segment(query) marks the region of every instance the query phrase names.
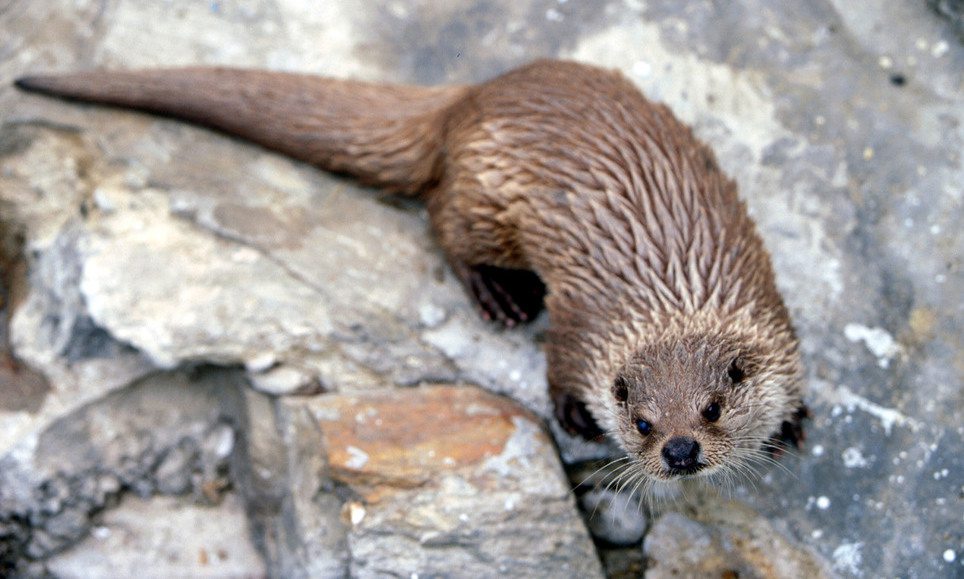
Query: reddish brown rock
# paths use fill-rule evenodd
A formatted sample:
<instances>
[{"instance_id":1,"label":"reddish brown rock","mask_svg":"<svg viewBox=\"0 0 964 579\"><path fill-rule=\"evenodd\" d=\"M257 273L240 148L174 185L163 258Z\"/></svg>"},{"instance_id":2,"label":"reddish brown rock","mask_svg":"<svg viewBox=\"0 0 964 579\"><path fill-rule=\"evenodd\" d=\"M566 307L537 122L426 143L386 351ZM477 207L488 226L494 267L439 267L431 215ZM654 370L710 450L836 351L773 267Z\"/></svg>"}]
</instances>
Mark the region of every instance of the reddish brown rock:
<instances>
[{"instance_id":1,"label":"reddish brown rock","mask_svg":"<svg viewBox=\"0 0 964 579\"><path fill-rule=\"evenodd\" d=\"M535 426L540 421L514 403L474 388L446 386L404 390L391 390L363 396L324 396L311 405L323 433L332 476L343 482L363 486L382 484L398 487L410 487L426 483L444 473L475 467L503 452L516 430L515 420L523 420ZM538 443L549 445L547 437L540 432Z\"/></svg>"},{"instance_id":2,"label":"reddish brown rock","mask_svg":"<svg viewBox=\"0 0 964 579\"><path fill-rule=\"evenodd\" d=\"M405 576L448 574L457 568L462 576L486 576L497 570L521 576L601 576L601 570L592 542L581 520L554 447L540 420L514 403L474 387L434 386L367 393L363 396L327 395L310 399L282 400L282 420L299 440L315 435L328 460L328 477L348 487L350 496L342 511L351 556L350 575L362 577L393 573ZM314 418L314 424L304 424L305 410ZM319 482L306 476L307 485Z\"/></svg>"}]
</instances>

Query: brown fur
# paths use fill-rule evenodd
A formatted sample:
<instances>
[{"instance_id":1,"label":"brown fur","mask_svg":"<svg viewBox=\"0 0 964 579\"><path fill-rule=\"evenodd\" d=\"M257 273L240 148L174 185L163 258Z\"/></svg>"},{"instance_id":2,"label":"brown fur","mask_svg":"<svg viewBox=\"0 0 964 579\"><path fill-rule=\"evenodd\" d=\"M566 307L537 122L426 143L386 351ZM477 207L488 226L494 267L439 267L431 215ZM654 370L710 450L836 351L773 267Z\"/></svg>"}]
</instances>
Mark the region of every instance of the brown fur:
<instances>
[{"instance_id":1,"label":"brown fur","mask_svg":"<svg viewBox=\"0 0 964 579\"><path fill-rule=\"evenodd\" d=\"M511 272L530 269L545 283L550 326L546 349L550 388L559 405L571 398L585 403L594 418L624 447L639 470L654 479L670 479L658 450L670 436L692 436L701 443L708 472L718 472L736 459L748 464L801 406L800 361L790 319L776 288L769 257L733 184L719 169L711 151L664 106L650 102L620 74L570 62L540 61L476 86L435 88L383 85L279 73L203 68L122 73L94 73L22 79L21 88L84 100L126 106L182 118L240 136L329 170L349 173L370 184L425 197L436 234L455 270L492 316L508 321L526 319L531 312L515 307L512 283L533 285ZM700 413L713 400L725 408L720 419L710 424ZM482 266L508 269L507 283L493 283ZM628 389L625 402L612 395L617 378ZM635 425L640 418L651 422L653 431L642 437ZM727 372L736 362L745 375L734 381Z\"/></svg>"}]
</instances>

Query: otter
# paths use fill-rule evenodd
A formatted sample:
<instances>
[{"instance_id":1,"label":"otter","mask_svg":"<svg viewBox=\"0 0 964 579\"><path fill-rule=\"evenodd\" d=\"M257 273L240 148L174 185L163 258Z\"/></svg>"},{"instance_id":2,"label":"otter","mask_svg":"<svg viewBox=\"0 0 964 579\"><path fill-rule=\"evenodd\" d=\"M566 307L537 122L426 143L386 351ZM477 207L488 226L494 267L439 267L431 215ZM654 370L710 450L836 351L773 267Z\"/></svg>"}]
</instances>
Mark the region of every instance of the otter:
<instances>
[{"instance_id":1,"label":"otter","mask_svg":"<svg viewBox=\"0 0 964 579\"><path fill-rule=\"evenodd\" d=\"M803 439L802 363L791 319L776 286L770 257L732 181L719 167L713 153L664 105L651 102L621 73L572 62L542 60L477 85L430 87L382 84L278 72L209 67L25 77L15 81L20 89L76 100L125 107L178 118L246 139L329 171L351 175L364 184L425 200L435 235L451 267L485 318L508 327L531 320L545 307L549 322L545 345L548 384L558 420L567 431L593 440L606 432L626 452L632 480L672 484L686 478L729 479Z\"/></svg>"}]
</instances>

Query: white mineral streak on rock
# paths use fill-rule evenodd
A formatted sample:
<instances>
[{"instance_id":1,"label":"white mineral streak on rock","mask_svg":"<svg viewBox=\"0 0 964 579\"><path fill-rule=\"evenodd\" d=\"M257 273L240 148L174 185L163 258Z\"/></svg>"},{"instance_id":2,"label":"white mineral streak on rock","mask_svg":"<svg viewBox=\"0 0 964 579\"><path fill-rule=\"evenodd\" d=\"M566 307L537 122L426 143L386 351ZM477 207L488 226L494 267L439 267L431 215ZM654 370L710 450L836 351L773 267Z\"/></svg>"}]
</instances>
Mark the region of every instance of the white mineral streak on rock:
<instances>
[{"instance_id":1,"label":"white mineral streak on rock","mask_svg":"<svg viewBox=\"0 0 964 579\"><path fill-rule=\"evenodd\" d=\"M903 414L897 410L879 405L853 392L846 385L841 385L836 389L834 397L837 403L844 405L850 413L856 408L867 412L879 420L886 434L890 435L894 425L909 427L916 432L921 426L920 422Z\"/></svg>"},{"instance_id":2,"label":"white mineral streak on rock","mask_svg":"<svg viewBox=\"0 0 964 579\"><path fill-rule=\"evenodd\" d=\"M863 575L860 567L862 560L861 550L864 543L856 542L854 543L844 543L837 547L833 552L832 556L834 563L834 568L849 574L857 576Z\"/></svg>"},{"instance_id":3,"label":"white mineral streak on rock","mask_svg":"<svg viewBox=\"0 0 964 579\"><path fill-rule=\"evenodd\" d=\"M849 323L844 328L845 337L853 343L862 342L873 355L878 358L878 365L883 368L887 368L893 358L902 353L902 346L885 330L878 327L869 327L855 323Z\"/></svg>"},{"instance_id":4,"label":"white mineral streak on rock","mask_svg":"<svg viewBox=\"0 0 964 579\"><path fill-rule=\"evenodd\" d=\"M353 446L348 446L346 449L350 457L345 464L350 468L357 470L363 468L367 463L369 459L369 455L361 449Z\"/></svg>"}]
</instances>

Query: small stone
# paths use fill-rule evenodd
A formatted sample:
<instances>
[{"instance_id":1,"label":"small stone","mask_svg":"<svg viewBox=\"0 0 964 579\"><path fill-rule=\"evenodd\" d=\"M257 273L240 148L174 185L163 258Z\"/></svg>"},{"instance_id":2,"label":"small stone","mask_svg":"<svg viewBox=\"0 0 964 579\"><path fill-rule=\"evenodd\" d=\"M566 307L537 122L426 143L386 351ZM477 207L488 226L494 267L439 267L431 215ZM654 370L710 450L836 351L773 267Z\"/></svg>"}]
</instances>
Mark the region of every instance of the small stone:
<instances>
[{"instance_id":1,"label":"small stone","mask_svg":"<svg viewBox=\"0 0 964 579\"><path fill-rule=\"evenodd\" d=\"M226 424L219 424L207 433L202 443L202 452L205 462L220 462L227 458L233 452L236 440L236 436L233 428Z\"/></svg>"},{"instance_id":2,"label":"small stone","mask_svg":"<svg viewBox=\"0 0 964 579\"><path fill-rule=\"evenodd\" d=\"M618 546L629 546L640 542L647 528L647 521L637 499L627 493L620 494L608 489L592 489L579 498L580 505L588 517L588 527L593 536L610 544Z\"/></svg>"},{"instance_id":3,"label":"small stone","mask_svg":"<svg viewBox=\"0 0 964 579\"><path fill-rule=\"evenodd\" d=\"M283 395L316 393L321 390L320 385L316 377L302 370L289 366L279 366L266 372L249 376L253 388L266 394L278 396Z\"/></svg>"},{"instance_id":4,"label":"small stone","mask_svg":"<svg viewBox=\"0 0 964 579\"><path fill-rule=\"evenodd\" d=\"M704 571L703 561L708 558L712 558L721 550L721 546L716 542L709 528L678 513L668 513L657 520L644 543L644 554L653 561L649 571L659 570L664 574L677 574L686 575L686 570L692 572L697 570Z\"/></svg>"},{"instance_id":5,"label":"small stone","mask_svg":"<svg viewBox=\"0 0 964 579\"><path fill-rule=\"evenodd\" d=\"M64 478L54 478L43 484L40 489L42 496L40 512L44 514L50 515L58 513L61 509L64 502L70 494L69 484Z\"/></svg>"},{"instance_id":6,"label":"small stone","mask_svg":"<svg viewBox=\"0 0 964 579\"><path fill-rule=\"evenodd\" d=\"M69 541L75 540L81 537L89 528L90 522L88 513L78 508L68 508L47 520L45 527L46 530L51 536Z\"/></svg>"},{"instance_id":7,"label":"small stone","mask_svg":"<svg viewBox=\"0 0 964 579\"><path fill-rule=\"evenodd\" d=\"M948 549L943 552L943 558L945 562L949 563L953 563L956 559L956 553L953 549Z\"/></svg>"},{"instance_id":8,"label":"small stone","mask_svg":"<svg viewBox=\"0 0 964 579\"><path fill-rule=\"evenodd\" d=\"M148 498L155 493L156 486L154 481L146 479L134 479L129 485L130 489L137 497L145 499Z\"/></svg>"},{"instance_id":9,"label":"small stone","mask_svg":"<svg viewBox=\"0 0 964 579\"><path fill-rule=\"evenodd\" d=\"M96 208L103 213L113 213L117 208L116 198L102 187L99 187L93 191L93 198Z\"/></svg>"},{"instance_id":10,"label":"small stone","mask_svg":"<svg viewBox=\"0 0 964 579\"><path fill-rule=\"evenodd\" d=\"M427 328L434 328L441 324L446 318L446 312L443 308L431 303L424 303L419 308L419 318L422 325Z\"/></svg>"},{"instance_id":11,"label":"small stone","mask_svg":"<svg viewBox=\"0 0 964 579\"><path fill-rule=\"evenodd\" d=\"M158 493L176 495L188 492L191 488L191 477L197 450L186 444L177 446L169 451L155 473L156 482Z\"/></svg>"},{"instance_id":12,"label":"small stone","mask_svg":"<svg viewBox=\"0 0 964 579\"><path fill-rule=\"evenodd\" d=\"M265 351L250 358L245 361L245 369L251 373L262 373L267 371L277 365L278 361L274 353L269 351Z\"/></svg>"},{"instance_id":13,"label":"small stone","mask_svg":"<svg viewBox=\"0 0 964 579\"><path fill-rule=\"evenodd\" d=\"M361 523L364 519L366 515L366 510L363 504L357 501L348 502L348 518L350 523L355 526Z\"/></svg>"}]
</instances>

